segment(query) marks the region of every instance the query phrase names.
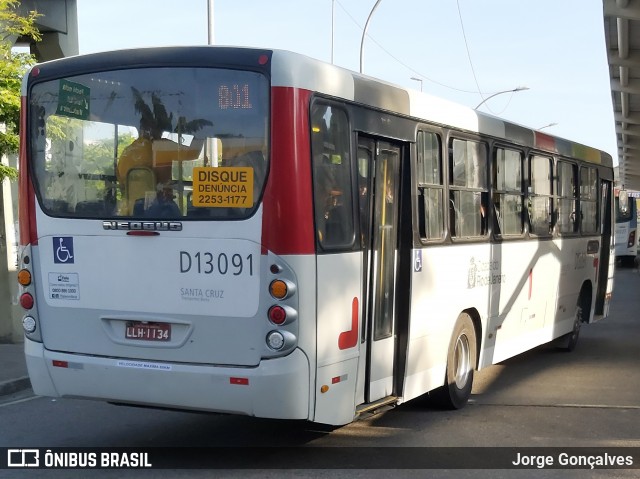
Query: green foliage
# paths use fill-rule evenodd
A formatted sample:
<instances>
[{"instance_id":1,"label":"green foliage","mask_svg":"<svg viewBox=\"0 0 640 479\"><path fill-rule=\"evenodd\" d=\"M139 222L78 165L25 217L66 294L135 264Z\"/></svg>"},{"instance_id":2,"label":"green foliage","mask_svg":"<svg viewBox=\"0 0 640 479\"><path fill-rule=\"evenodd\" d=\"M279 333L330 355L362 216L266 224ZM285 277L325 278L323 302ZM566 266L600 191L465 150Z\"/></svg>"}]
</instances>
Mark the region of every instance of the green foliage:
<instances>
[{"instance_id":1,"label":"green foliage","mask_svg":"<svg viewBox=\"0 0 640 479\"><path fill-rule=\"evenodd\" d=\"M34 24L39 13L32 11L25 17L18 16L16 9L19 4L19 0L0 0L0 124L4 124L4 128L0 130L0 155L17 153L19 145L19 125L21 80L29 67L36 62L31 54L12 52L14 38L28 36L39 42L41 37ZM0 169L0 182L7 178L13 179L17 177L17 172L13 168L3 165Z\"/></svg>"},{"instance_id":2,"label":"green foliage","mask_svg":"<svg viewBox=\"0 0 640 479\"><path fill-rule=\"evenodd\" d=\"M151 98L151 106L147 105L140 91L133 87L131 87L132 92L135 99L134 105L136 112L140 114L141 118L140 124L141 130L148 130L152 139L160 139L163 132L172 132L182 134L191 134L196 132L206 126L212 126L213 123L204 119L198 119L189 121L184 117L179 117L175 127L173 125L173 112L169 116L165 107L156 93L152 91Z\"/></svg>"}]
</instances>

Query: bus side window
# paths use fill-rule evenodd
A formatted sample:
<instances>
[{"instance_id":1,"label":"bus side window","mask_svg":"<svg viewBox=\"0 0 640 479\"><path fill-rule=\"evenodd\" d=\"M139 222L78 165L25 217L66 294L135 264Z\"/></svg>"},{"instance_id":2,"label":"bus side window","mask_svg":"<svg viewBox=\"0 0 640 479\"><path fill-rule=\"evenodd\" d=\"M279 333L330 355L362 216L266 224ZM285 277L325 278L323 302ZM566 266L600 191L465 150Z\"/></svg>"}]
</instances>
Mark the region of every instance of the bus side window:
<instances>
[{"instance_id":1,"label":"bus side window","mask_svg":"<svg viewBox=\"0 0 640 479\"><path fill-rule=\"evenodd\" d=\"M520 235L524 232L523 209L524 187L523 174L524 170L523 163L523 154L519 151L502 148L495 149L492 188L492 193L494 212L494 234L499 235Z\"/></svg>"},{"instance_id":2,"label":"bus side window","mask_svg":"<svg viewBox=\"0 0 640 479\"><path fill-rule=\"evenodd\" d=\"M319 244L325 249L338 249L352 246L355 234L353 211L353 190L351 178L350 143L350 133L346 114L343 110L330 106L317 104L312 107L311 124L311 138L314 190L314 202L317 236Z\"/></svg>"},{"instance_id":3,"label":"bus side window","mask_svg":"<svg viewBox=\"0 0 640 479\"><path fill-rule=\"evenodd\" d=\"M450 229L452 237L466 238L486 236L487 232L488 171L487 156L487 148L486 143L468 140L453 139L450 145L450 170L449 174L450 188L449 192L450 206Z\"/></svg>"},{"instance_id":4,"label":"bus side window","mask_svg":"<svg viewBox=\"0 0 640 479\"><path fill-rule=\"evenodd\" d=\"M441 157L441 145L440 136L432 132L418 131L416 150L416 168L418 195L419 229L421 238L428 240L440 240L444 237L443 188L443 183Z\"/></svg>"}]
</instances>

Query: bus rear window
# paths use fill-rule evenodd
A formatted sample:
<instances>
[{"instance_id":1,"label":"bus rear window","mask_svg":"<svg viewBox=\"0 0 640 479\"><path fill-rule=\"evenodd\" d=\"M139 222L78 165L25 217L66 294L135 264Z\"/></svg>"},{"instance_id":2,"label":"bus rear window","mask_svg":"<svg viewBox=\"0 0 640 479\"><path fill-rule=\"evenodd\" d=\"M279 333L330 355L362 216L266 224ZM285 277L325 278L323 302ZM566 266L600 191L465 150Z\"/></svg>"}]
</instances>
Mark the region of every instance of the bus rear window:
<instances>
[{"instance_id":1,"label":"bus rear window","mask_svg":"<svg viewBox=\"0 0 640 479\"><path fill-rule=\"evenodd\" d=\"M269 85L265 76L254 72L206 68L146 68L92 73L35 84L32 88L29 117L31 130L30 159L40 205L46 214L59 217L161 219L241 219L252 215L259 203L268 165Z\"/></svg>"}]
</instances>

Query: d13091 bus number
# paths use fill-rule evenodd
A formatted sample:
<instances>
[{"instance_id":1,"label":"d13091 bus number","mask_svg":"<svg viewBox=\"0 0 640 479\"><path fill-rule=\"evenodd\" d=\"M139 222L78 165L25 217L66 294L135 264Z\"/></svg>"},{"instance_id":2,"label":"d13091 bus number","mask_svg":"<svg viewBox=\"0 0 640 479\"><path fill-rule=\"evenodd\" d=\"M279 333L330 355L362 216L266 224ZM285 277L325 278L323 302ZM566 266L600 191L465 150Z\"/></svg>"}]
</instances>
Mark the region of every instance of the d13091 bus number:
<instances>
[{"instance_id":1,"label":"d13091 bus number","mask_svg":"<svg viewBox=\"0 0 640 479\"><path fill-rule=\"evenodd\" d=\"M251 276L253 275L253 254L250 254L245 257L237 253L234 254L220 253L216 255L210 252L201 252L191 253L184 251L180 251L180 273L188 273L192 271L199 274L212 274L216 272L221 275L231 275L238 276L244 274Z\"/></svg>"}]
</instances>

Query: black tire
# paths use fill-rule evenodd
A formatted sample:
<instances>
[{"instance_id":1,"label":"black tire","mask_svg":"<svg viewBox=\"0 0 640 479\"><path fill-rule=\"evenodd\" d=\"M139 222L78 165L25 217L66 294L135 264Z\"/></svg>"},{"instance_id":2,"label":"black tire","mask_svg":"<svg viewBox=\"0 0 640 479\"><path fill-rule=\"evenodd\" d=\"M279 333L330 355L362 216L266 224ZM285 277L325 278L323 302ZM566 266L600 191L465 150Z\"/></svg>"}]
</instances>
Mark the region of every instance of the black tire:
<instances>
[{"instance_id":1,"label":"black tire","mask_svg":"<svg viewBox=\"0 0 640 479\"><path fill-rule=\"evenodd\" d=\"M466 405L471 394L477 354L476 349L476 336L473 322L468 314L462 313L458 318L453 332L448 351L445 384L430 394L437 404L448 409L460 409Z\"/></svg>"},{"instance_id":2,"label":"black tire","mask_svg":"<svg viewBox=\"0 0 640 479\"><path fill-rule=\"evenodd\" d=\"M567 352L572 352L575 348L578 342L581 325L584 320L585 308L586 304L585 297L582 293L576 306L573 328L571 332L564 335L559 338L559 348Z\"/></svg>"}]
</instances>

